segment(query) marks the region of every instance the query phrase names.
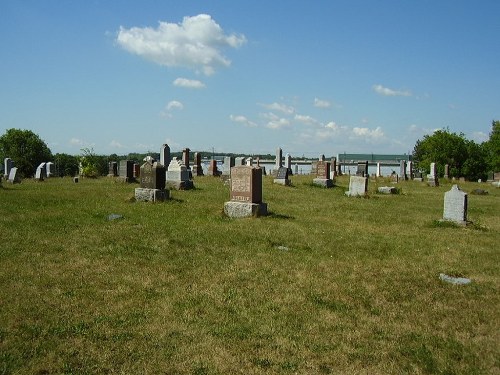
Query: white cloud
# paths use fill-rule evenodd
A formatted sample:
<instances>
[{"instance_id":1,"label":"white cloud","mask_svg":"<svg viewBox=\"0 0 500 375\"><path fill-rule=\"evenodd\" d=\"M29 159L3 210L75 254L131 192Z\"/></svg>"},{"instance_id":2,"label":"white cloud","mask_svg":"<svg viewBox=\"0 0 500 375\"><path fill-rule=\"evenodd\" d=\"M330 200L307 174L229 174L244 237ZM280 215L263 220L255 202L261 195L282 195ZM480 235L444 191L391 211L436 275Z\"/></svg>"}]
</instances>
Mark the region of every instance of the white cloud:
<instances>
[{"instance_id":1,"label":"white cloud","mask_svg":"<svg viewBox=\"0 0 500 375\"><path fill-rule=\"evenodd\" d=\"M198 80L192 80L184 78L178 78L173 81L173 85L179 87L188 88L199 89L204 88L206 87L204 83Z\"/></svg>"},{"instance_id":2,"label":"white cloud","mask_svg":"<svg viewBox=\"0 0 500 375\"><path fill-rule=\"evenodd\" d=\"M479 131L476 131L472 133L472 138L475 142L480 143L487 141L488 141L489 137L489 135L483 132Z\"/></svg>"},{"instance_id":3,"label":"white cloud","mask_svg":"<svg viewBox=\"0 0 500 375\"><path fill-rule=\"evenodd\" d=\"M181 110L185 107L184 106L181 102L174 100L172 101L171 101L167 104L166 109L168 111L177 110Z\"/></svg>"},{"instance_id":4,"label":"white cloud","mask_svg":"<svg viewBox=\"0 0 500 375\"><path fill-rule=\"evenodd\" d=\"M267 114L262 114L262 118L263 116L268 121L266 125L268 128L273 129L280 129L285 127L289 127L291 124L289 120L285 118L282 118L278 116L273 113L265 113Z\"/></svg>"},{"instance_id":5,"label":"white cloud","mask_svg":"<svg viewBox=\"0 0 500 375\"><path fill-rule=\"evenodd\" d=\"M310 116L306 115L304 115L296 114L294 118L297 121L310 126L318 125L319 123L316 119Z\"/></svg>"},{"instance_id":6,"label":"white cloud","mask_svg":"<svg viewBox=\"0 0 500 375\"><path fill-rule=\"evenodd\" d=\"M115 140L112 140L109 145L110 147L115 148L123 148L126 146L124 146L119 142Z\"/></svg>"},{"instance_id":7,"label":"white cloud","mask_svg":"<svg viewBox=\"0 0 500 375\"><path fill-rule=\"evenodd\" d=\"M192 17L184 17L182 23L159 22L158 28L144 27L133 27L129 29L121 27L117 34L116 43L129 52L143 57L160 65L171 67L185 67L199 71L207 75L212 75L217 67L228 67L232 62L221 53L224 47L237 48L246 42L245 36L233 34L227 35L221 27L207 14L200 14Z\"/></svg>"},{"instance_id":8,"label":"white cloud","mask_svg":"<svg viewBox=\"0 0 500 375\"><path fill-rule=\"evenodd\" d=\"M332 105L331 102L327 101L328 100L323 100L316 98L314 100L314 107L321 108L331 108Z\"/></svg>"},{"instance_id":9,"label":"white cloud","mask_svg":"<svg viewBox=\"0 0 500 375\"><path fill-rule=\"evenodd\" d=\"M294 113L295 112L295 108L291 106L288 106L284 104L275 102L276 103L268 104L261 104L261 106L267 109L277 111L290 115Z\"/></svg>"},{"instance_id":10,"label":"white cloud","mask_svg":"<svg viewBox=\"0 0 500 375\"><path fill-rule=\"evenodd\" d=\"M75 145L80 146L84 145L84 141L81 140L76 138L71 138L69 142L71 145Z\"/></svg>"},{"instance_id":11,"label":"white cloud","mask_svg":"<svg viewBox=\"0 0 500 375\"><path fill-rule=\"evenodd\" d=\"M384 134L380 126L372 130L366 127L362 128L358 127L354 127L352 130L352 135L353 133L354 137L362 138L368 141L373 140L378 140L383 138Z\"/></svg>"},{"instance_id":12,"label":"white cloud","mask_svg":"<svg viewBox=\"0 0 500 375\"><path fill-rule=\"evenodd\" d=\"M395 90L385 87L381 85L373 85L372 88L376 93L381 95L388 96L412 96L412 92L405 90L406 91Z\"/></svg>"},{"instance_id":13,"label":"white cloud","mask_svg":"<svg viewBox=\"0 0 500 375\"><path fill-rule=\"evenodd\" d=\"M237 123L240 123L248 127L257 127L257 124L249 120L244 116L240 115L230 115L230 120Z\"/></svg>"}]
</instances>

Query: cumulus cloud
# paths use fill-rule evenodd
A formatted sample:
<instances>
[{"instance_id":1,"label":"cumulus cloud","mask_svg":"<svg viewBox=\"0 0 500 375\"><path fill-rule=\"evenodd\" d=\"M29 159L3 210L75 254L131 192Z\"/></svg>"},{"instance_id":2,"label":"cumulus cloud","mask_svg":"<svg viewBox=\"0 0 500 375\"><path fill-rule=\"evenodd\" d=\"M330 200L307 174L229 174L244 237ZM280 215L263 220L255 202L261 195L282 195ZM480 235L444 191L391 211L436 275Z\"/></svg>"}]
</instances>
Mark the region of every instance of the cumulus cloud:
<instances>
[{"instance_id":1,"label":"cumulus cloud","mask_svg":"<svg viewBox=\"0 0 500 375\"><path fill-rule=\"evenodd\" d=\"M230 115L230 120L234 122L242 124L248 127L257 127L257 124L249 120L244 116L240 115Z\"/></svg>"},{"instance_id":2,"label":"cumulus cloud","mask_svg":"<svg viewBox=\"0 0 500 375\"><path fill-rule=\"evenodd\" d=\"M69 141L70 144L73 145L81 146L84 145L84 141L81 140L77 138L71 138Z\"/></svg>"},{"instance_id":3,"label":"cumulus cloud","mask_svg":"<svg viewBox=\"0 0 500 375\"><path fill-rule=\"evenodd\" d=\"M110 147L115 148L123 148L126 147L122 145L119 141L113 140L109 143Z\"/></svg>"},{"instance_id":4,"label":"cumulus cloud","mask_svg":"<svg viewBox=\"0 0 500 375\"><path fill-rule=\"evenodd\" d=\"M290 115L294 113L295 112L295 108L291 106L288 106L284 104L275 102L276 103L268 104L261 104L261 106L265 108L273 111L277 111Z\"/></svg>"},{"instance_id":5,"label":"cumulus cloud","mask_svg":"<svg viewBox=\"0 0 500 375\"><path fill-rule=\"evenodd\" d=\"M181 102L174 100L172 101L170 101L166 106L166 110L168 111L177 110L181 110L185 107L184 106Z\"/></svg>"},{"instance_id":6,"label":"cumulus cloud","mask_svg":"<svg viewBox=\"0 0 500 375\"><path fill-rule=\"evenodd\" d=\"M487 141L488 141L489 137L489 135L483 132L479 131L476 131L472 133L472 138L475 142L480 143Z\"/></svg>"},{"instance_id":7,"label":"cumulus cloud","mask_svg":"<svg viewBox=\"0 0 500 375\"><path fill-rule=\"evenodd\" d=\"M294 118L297 121L310 126L318 125L319 123L316 119L308 115L304 115L296 114Z\"/></svg>"},{"instance_id":8,"label":"cumulus cloud","mask_svg":"<svg viewBox=\"0 0 500 375\"><path fill-rule=\"evenodd\" d=\"M383 86L379 84L377 85L373 85L372 88L376 93L385 96L412 96L411 92L406 90L404 91L398 90L394 90Z\"/></svg>"},{"instance_id":9,"label":"cumulus cloud","mask_svg":"<svg viewBox=\"0 0 500 375\"><path fill-rule=\"evenodd\" d=\"M326 100L323 100L316 98L314 100L314 107L321 108L331 108L332 105L331 102L330 102Z\"/></svg>"},{"instance_id":10,"label":"cumulus cloud","mask_svg":"<svg viewBox=\"0 0 500 375\"><path fill-rule=\"evenodd\" d=\"M280 117L273 113L266 113L261 116L267 120L267 122L266 126L271 129L280 129L285 127L289 127L291 125L290 120Z\"/></svg>"},{"instance_id":11,"label":"cumulus cloud","mask_svg":"<svg viewBox=\"0 0 500 375\"><path fill-rule=\"evenodd\" d=\"M214 73L216 68L229 66L232 62L221 53L224 48L238 48L246 42L245 35L227 34L208 14L200 14L192 17L184 17L182 23L159 22L158 28L146 27L136 27L128 28L120 27L116 39L117 44L129 52L161 65L169 67L185 67L203 72L206 76Z\"/></svg>"},{"instance_id":12,"label":"cumulus cloud","mask_svg":"<svg viewBox=\"0 0 500 375\"><path fill-rule=\"evenodd\" d=\"M173 85L179 87L195 89L199 89L204 88L206 87L204 83L198 80L194 80L183 78L178 78L173 81Z\"/></svg>"},{"instance_id":13,"label":"cumulus cloud","mask_svg":"<svg viewBox=\"0 0 500 375\"><path fill-rule=\"evenodd\" d=\"M352 130L352 134L356 137L360 138L364 138L366 141L380 139L384 137L384 134L381 128L382 127L376 127L374 130L364 127L365 128L355 127Z\"/></svg>"}]
</instances>

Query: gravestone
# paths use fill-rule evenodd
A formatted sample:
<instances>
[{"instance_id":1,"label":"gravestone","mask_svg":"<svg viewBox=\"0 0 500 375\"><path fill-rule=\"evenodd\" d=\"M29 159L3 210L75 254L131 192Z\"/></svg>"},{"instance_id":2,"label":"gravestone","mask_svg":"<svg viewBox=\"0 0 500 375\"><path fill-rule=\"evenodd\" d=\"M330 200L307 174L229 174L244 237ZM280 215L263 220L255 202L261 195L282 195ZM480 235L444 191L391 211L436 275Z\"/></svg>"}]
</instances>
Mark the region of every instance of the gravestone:
<instances>
[{"instance_id":1,"label":"gravestone","mask_svg":"<svg viewBox=\"0 0 500 375\"><path fill-rule=\"evenodd\" d=\"M458 185L454 184L451 189L452 190L446 192L444 196L444 205L443 220L450 221L460 225L467 225L467 208L468 198L466 193L459 189Z\"/></svg>"},{"instance_id":2,"label":"gravestone","mask_svg":"<svg viewBox=\"0 0 500 375\"><path fill-rule=\"evenodd\" d=\"M193 182L190 178L190 172L185 165L175 157L171 160L166 173L166 185L171 188L178 190L188 190L194 188Z\"/></svg>"},{"instance_id":3,"label":"gravestone","mask_svg":"<svg viewBox=\"0 0 500 375\"><path fill-rule=\"evenodd\" d=\"M297 175L299 174L299 168L297 163L295 163L294 168L294 174Z\"/></svg>"},{"instance_id":4,"label":"gravestone","mask_svg":"<svg viewBox=\"0 0 500 375\"><path fill-rule=\"evenodd\" d=\"M10 158L5 158L4 161L4 174L7 178L9 176L10 172L10 170L14 167L14 163L12 159Z\"/></svg>"},{"instance_id":5,"label":"gravestone","mask_svg":"<svg viewBox=\"0 0 500 375\"><path fill-rule=\"evenodd\" d=\"M416 172L414 176L414 181L421 182L423 181L423 173L420 172Z\"/></svg>"},{"instance_id":6,"label":"gravestone","mask_svg":"<svg viewBox=\"0 0 500 375\"><path fill-rule=\"evenodd\" d=\"M282 162L282 150L281 148L277 148L276 153L275 168L276 170L283 166Z\"/></svg>"},{"instance_id":7,"label":"gravestone","mask_svg":"<svg viewBox=\"0 0 500 375\"><path fill-rule=\"evenodd\" d=\"M444 169L444 174L443 178L445 179L449 179L449 165L447 164L445 164Z\"/></svg>"},{"instance_id":8,"label":"gravestone","mask_svg":"<svg viewBox=\"0 0 500 375\"><path fill-rule=\"evenodd\" d=\"M317 171L318 161L312 161L311 164L311 169L310 174L314 175L315 176L317 175Z\"/></svg>"},{"instance_id":9,"label":"gravestone","mask_svg":"<svg viewBox=\"0 0 500 375\"><path fill-rule=\"evenodd\" d=\"M399 176L398 175L394 170L389 177L391 182L396 183L398 183L399 179Z\"/></svg>"},{"instance_id":10,"label":"gravestone","mask_svg":"<svg viewBox=\"0 0 500 375\"><path fill-rule=\"evenodd\" d=\"M190 150L189 148L185 148L183 149L182 158L182 162L189 171L190 169Z\"/></svg>"},{"instance_id":11,"label":"gravestone","mask_svg":"<svg viewBox=\"0 0 500 375\"><path fill-rule=\"evenodd\" d=\"M313 184L319 186L329 188L333 187L333 181L330 177L330 163L325 161L318 161L316 165L316 178L313 179Z\"/></svg>"},{"instance_id":12,"label":"gravestone","mask_svg":"<svg viewBox=\"0 0 500 375\"><path fill-rule=\"evenodd\" d=\"M380 177L382 176L381 173L381 166L380 162L377 162L376 171L376 177Z\"/></svg>"},{"instance_id":13,"label":"gravestone","mask_svg":"<svg viewBox=\"0 0 500 375\"><path fill-rule=\"evenodd\" d=\"M285 165L284 165L288 170L288 172L290 175L294 174L292 172L292 165L291 163L292 159L290 154L288 152L285 156Z\"/></svg>"},{"instance_id":14,"label":"gravestone","mask_svg":"<svg viewBox=\"0 0 500 375\"><path fill-rule=\"evenodd\" d=\"M292 183L291 182L289 179L289 171L287 167L285 166L279 168L277 173L276 177L273 182L277 184L288 186Z\"/></svg>"},{"instance_id":15,"label":"gravestone","mask_svg":"<svg viewBox=\"0 0 500 375\"><path fill-rule=\"evenodd\" d=\"M337 165L337 174L338 176L342 176L342 164L339 162Z\"/></svg>"},{"instance_id":16,"label":"gravestone","mask_svg":"<svg viewBox=\"0 0 500 375\"><path fill-rule=\"evenodd\" d=\"M35 180L40 181L45 181L43 180L47 177L46 172L46 164L47 163L44 162L40 163L36 170L35 175Z\"/></svg>"},{"instance_id":17,"label":"gravestone","mask_svg":"<svg viewBox=\"0 0 500 375\"><path fill-rule=\"evenodd\" d=\"M368 182L368 177L356 176L350 176L349 189L350 190L344 193L349 197L364 196L367 194Z\"/></svg>"},{"instance_id":18,"label":"gravestone","mask_svg":"<svg viewBox=\"0 0 500 375\"><path fill-rule=\"evenodd\" d=\"M119 166L119 179L125 182L133 182L134 180L134 170L133 172L134 166L134 162L131 160L121 160Z\"/></svg>"},{"instance_id":19,"label":"gravestone","mask_svg":"<svg viewBox=\"0 0 500 375\"><path fill-rule=\"evenodd\" d=\"M208 174L211 176L217 177L220 176L221 172L219 172L217 165L217 159L216 161L215 159L210 161L208 169Z\"/></svg>"},{"instance_id":20,"label":"gravestone","mask_svg":"<svg viewBox=\"0 0 500 375\"><path fill-rule=\"evenodd\" d=\"M333 180L337 174L337 159L336 157L332 157L331 159L330 170L330 178Z\"/></svg>"},{"instance_id":21,"label":"gravestone","mask_svg":"<svg viewBox=\"0 0 500 375\"><path fill-rule=\"evenodd\" d=\"M407 180L406 167L406 161L404 160L400 160L400 168L399 179L403 181Z\"/></svg>"},{"instance_id":22,"label":"gravestone","mask_svg":"<svg viewBox=\"0 0 500 375\"><path fill-rule=\"evenodd\" d=\"M169 144L163 144L160 149L160 157L159 162L167 169L171 161L170 148L168 145Z\"/></svg>"},{"instance_id":23,"label":"gravestone","mask_svg":"<svg viewBox=\"0 0 500 375\"><path fill-rule=\"evenodd\" d=\"M385 186L383 187L378 187L377 189L378 193L383 194L397 194L398 191L396 187Z\"/></svg>"},{"instance_id":24,"label":"gravestone","mask_svg":"<svg viewBox=\"0 0 500 375\"><path fill-rule=\"evenodd\" d=\"M136 163L134 163L133 166L133 177L134 179L138 179L140 176L140 164Z\"/></svg>"},{"instance_id":25,"label":"gravestone","mask_svg":"<svg viewBox=\"0 0 500 375\"><path fill-rule=\"evenodd\" d=\"M225 156L227 157L224 157L224 161L222 173L223 176L228 176L230 175L230 171L233 166L235 166L235 161L234 157L229 156Z\"/></svg>"},{"instance_id":26,"label":"gravestone","mask_svg":"<svg viewBox=\"0 0 500 375\"><path fill-rule=\"evenodd\" d=\"M166 182L166 168L161 163L155 162L151 157L147 157L144 159L144 163L140 168L140 188L135 188L135 197L136 201L149 201L154 202L169 200L169 191L165 190Z\"/></svg>"},{"instance_id":27,"label":"gravestone","mask_svg":"<svg viewBox=\"0 0 500 375\"><path fill-rule=\"evenodd\" d=\"M414 176L413 167L413 163L412 161L408 161L407 164L407 177L409 180L413 180Z\"/></svg>"},{"instance_id":28,"label":"gravestone","mask_svg":"<svg viewBox=\"0 0 500 375\"><path fill-rule=\"evenodd\" d=\"M427 176L427 184L430 186L434 187L439 186L438 175L437 177L436 167L435 163L431 163L430 166L430 172Z\"/></svg>"},{"instance_id":29,"label":"gravestone","mask_svg":"<svg viewBox=\"0 0 500 375\"><path fill-rule=\"evenodd\" d=\"M204 175L201 160L201 153L197 152L195 152L194 155L194 161L192 169L192 175L195 176L202 176Z\"/></svg>"},{"instance_id":30,"label":"gravestone","mask_svg":"<svg viewBox=\"0 0 500 375\"><path fill-rule=\"evenodd\" d=\"M357 163L357 167L356 176L360 176L363 177L368 176L368 161L363 161L365 162L359 162Z\"/></svg>"},{"instance_id":31,"label":"gravestone","mask_svg":"<svg viewBox=\"0 0 500 375\"><path fill-rule=\"evenodd\" d=\"M236 157L234 160L234 166L244 166L245 164L245 158L243 157Z\"/></svg>"},{"instance_id":32,"label":"gravestone","mask_svg":"<svg viewBox=\"0 0 500 375\"><path fill-rule=\"evenodd\" d=\"M12 167L10 170L8 178L8 181L13 184L20 183L21 181L18 171L18 168L16 167Z\"/></svg>"},{"instance_id":33,"label":"gravestone","mask_svg":"<svg viewBox=\"0 0 500 375\"><path fill-rule=\"evenodd\" d=\"M117 177L118 175L118 164L116 161L112 161L108 163L108 177Z\"/></svg>"},{"instance_id":34,"label":"gravestone","mask_svg":"<svg viewBox=\"0 0 500 375\"><path fill-rule=\"evenodd\" d=\"M262 173L259 168L247 166L236 166L231 169L231 178L230 201L224 203L224 211L227 216L234 218L250 217L253 216L257 217L267 214L267 204L262 201Z\"/></svg>"},{"instance_id":35,"label":"gravestone","mask_svg":"<svg viewBox=\"0 0 500 375\"><path fill-rule=\"evenodd\" d=\"M55 166L53 162L47 162L46 165L46 174L47 178L53 177L55 174Z\"/></svg>"}]
</instances>

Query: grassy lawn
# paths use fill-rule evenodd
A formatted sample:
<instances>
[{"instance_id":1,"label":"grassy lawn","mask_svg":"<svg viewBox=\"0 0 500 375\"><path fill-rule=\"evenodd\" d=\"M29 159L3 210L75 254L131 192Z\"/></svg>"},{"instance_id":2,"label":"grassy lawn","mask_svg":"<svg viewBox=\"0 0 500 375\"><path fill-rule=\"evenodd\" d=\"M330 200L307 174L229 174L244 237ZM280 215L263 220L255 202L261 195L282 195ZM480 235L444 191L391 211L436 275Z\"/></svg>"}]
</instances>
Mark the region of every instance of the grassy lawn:
<instances>
[{"instance_id":1,"label":"grassy lawn","mask_svg":"<svg viewBox=\"0 0 500 375\"><path fill-rule=\"evenodd\" d=\"M389 185L388 180L369 181L369 198L347 198L344 193L348 186L348 177L340 177L334 190L312 186L312 176L292 176L293 187L274 185L270 177L264 178L263 195L271 215L266 217L234 220L223 216L223 205L229 196L229 188L216 178L202 177L195 179L195 191L172 191L172 200L157 204L133 202L135 184L116 183L113 179L82 179L75 185L70 178L55 178L39 183L27 179L17 186L3 182L0 192L0 374L357 374L500 374L500 190L488 184L460 183L462 190L487 189L490 195L469 195L469 218L474 224L465 228L438 224L443 212L443 198L451 182L432 189L417 181L399 182L400 195L376 195L376 187ZM471 284L459 286L440 281L439 273L473 279ZM123 215L123 219L107 220L110 214Z\"/></svg>"}]
</instances>

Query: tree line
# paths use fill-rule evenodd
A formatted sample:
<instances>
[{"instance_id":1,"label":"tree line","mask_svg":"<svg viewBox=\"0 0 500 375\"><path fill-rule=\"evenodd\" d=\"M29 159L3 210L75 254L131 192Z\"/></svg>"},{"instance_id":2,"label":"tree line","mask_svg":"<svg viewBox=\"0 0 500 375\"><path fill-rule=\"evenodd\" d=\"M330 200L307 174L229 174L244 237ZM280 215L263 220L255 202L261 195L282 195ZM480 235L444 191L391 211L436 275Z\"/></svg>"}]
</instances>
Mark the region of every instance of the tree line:
<instances>
[{"instance_id":1,"label":"tree line","mask_svg":"<svg viewBox=\"0 0 500 375\"><path fill-rule=\"evenodd\" d=\"M469 180L486 179L489 172L500 172L500 121L494 120L492 124L492 128L487 141L479 144L467 139L464 134L451 132L448 128L439 130L430 135L426 135L415 143L412 157L416 171L429 173L431 163L436 162L439 176L444 176L444 165L449 165L450 177L464 177ZM130 153L126 155L97 155L93 149L83 148L80 155L71 155L64 153L57 153L53 155L46 143L36 134L29 130L9 129L0 138L0 163L8 156L14 161L19 173L23 177L32 177L39 163L51 161L55 163L57 176L75 176L81 172L86 176L93 177L107 175L109 162L124 160L132 160L140 163L148 154L158 157L158 153ZM273 159L274 155L252 155L264 159ZM173 152L170 156L180 158L183 152ZM232 153L217 153L221 156L238 156ZM201 154L211 156L212 152L206 151Z\"/></svg>"}]
</instances>

